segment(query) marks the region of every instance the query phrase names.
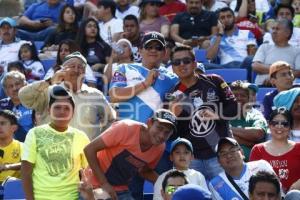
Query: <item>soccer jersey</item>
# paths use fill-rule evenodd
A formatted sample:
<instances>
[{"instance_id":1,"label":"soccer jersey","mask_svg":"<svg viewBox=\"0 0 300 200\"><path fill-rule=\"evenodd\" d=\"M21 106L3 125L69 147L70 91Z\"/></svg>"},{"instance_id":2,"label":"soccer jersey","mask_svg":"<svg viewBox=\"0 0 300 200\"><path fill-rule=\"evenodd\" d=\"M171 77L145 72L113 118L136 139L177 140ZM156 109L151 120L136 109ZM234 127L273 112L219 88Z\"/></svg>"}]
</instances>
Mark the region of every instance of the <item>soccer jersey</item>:
<instances>
[{"instance_id":1,"label":"soccer jersey","mask_svg":"<svg viewBox=\"0 0 300 200\"><path fill-rule=\"evenodd\" d=\"M0 164L10 164L17 163L21 162L22 144L22 143L16 140L13 140L8 146L4 147L0 147ZM7 170L0 172L0 182L2 182L9 176L20 178L20 171L18 170Z\"/></svg>"},{"instance_id":2,"label":"soccer jersey","mask_svg":"<svg viewBox=\"0 0 300 200\"><path fill-rule=\"evenodd\" d=\"M213 199L222 200L234 200L243 200L242 196L239 193L232 184L231 184L226 175L224 171L217 176L212 179L209 183L209 187L213 197ZM241 174L239 177L232 177L235 182L247 197L249 197L248 191L249 185L249 180L252 175L255 174L259 171L265 171L269 172L274 173L274 172L270 164L263 160L258 160L260 161L256 161L245 163Z\"/></svg>"},{"instance_id":3,"label":"soccer jersey","mask_svg":"<svg viewBox=\"0 0 300 200\"><path fill-rule=\"evenodd\" d=\"M117 191L121 191L128 190L128 186L130 179L134 177L145 165L153 169L154 169L160 159L165 147L165 144L161 144L157 146L152 146L151 148L144 152L141 150L140 143L141 127L144 126L142 123L131 120L122 120L112 124L112 126L108 129L100 136L105 144L106 148L98 152L97 156L99 161L99 164L105 175L108 181L113 187ZM96 187L101 187L101 184L94 175L93 180L93 185Z\"/></svg>"},{"instance_id":4,"label":"soccer jersey","mask_svg":"<svg viewBox=\"0 0 300 200\"><path fill-rule=\"evenodd\" d=\"M47 124L36 127L30 130L26 138L24 145L24 150L22 156L22 160L33 164L33 170L32 175L34 199L63 199L74 200L79 198L78 192L79 174L80 169L87 167L87 162L83 150L85 146L89 143L89 140L85 133L77 129L70 127L64 132L58 132Z\"/></svg>"},{"instance_id":5,"label":"soccer jersey","mask_svg":"<svg viewBox=\"0 0 300 200\"><path fill-rule=\"evenodd\" d=\"M154 111L162 107L162 103L165 98L165 94L171 91L171 90L175 85L177 83L178 79L176 75L168 72L165 68L161 67L157 70L159 71L159 75L154 83L148 88L125 102L119 102L119 117L122 119L132 119L141 122L145 122L152 116ZM149 70L139 64L122 64L116 68L112 78L110 88L117 87L131 87L145 80L148 76Z\"/></svg>"}]
</instances>

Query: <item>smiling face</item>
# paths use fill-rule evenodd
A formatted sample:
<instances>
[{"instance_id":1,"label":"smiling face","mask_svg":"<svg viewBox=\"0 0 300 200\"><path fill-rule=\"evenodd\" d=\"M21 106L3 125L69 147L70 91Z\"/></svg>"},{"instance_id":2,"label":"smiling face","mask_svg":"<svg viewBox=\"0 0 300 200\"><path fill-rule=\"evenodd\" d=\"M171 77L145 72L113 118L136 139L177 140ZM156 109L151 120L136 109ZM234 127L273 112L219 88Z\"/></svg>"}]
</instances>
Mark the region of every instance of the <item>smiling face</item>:
<instances>
[{"instance_id":1,"label":"smiling face","mask_svg":"<svg viewBox=\"0 0 300 200\"><path fill-rule=\"evenodd\" d=\"M189 150L185 144L178 144L174 149L170 155L170 160L173 162L176 169L181 170L187 170L189 166L192 159L193 159L193 155L191 151Z\"/></svg>"},{"instance_id":2,"label":"smiling face","mask_svg":"<svg viewBox=\"0 0 300 200\"><path fill-rule=\"evenodd\" d=\"M140 53L142 57L142 63L148 68L158 67L160 64L163 58L165 53L165 49L161 43L157 41L152 41L148 43L140 50Z\"/></svg>"},{"instance_id":3,"label":"smiling face","mask_svg":"<svg viewBox=\"0 0 300 200\"><path fill-rule=\"evenodd\" d=\"M148 135L149 139L154 146L162 144L167 141L169 137L173 134L173 126L167 123L163 123L156 120L150 119L147 124L149 129L148 130Z\"/></svg>"},{"instance_id":4,"label":"smiling face","mask_svg":"<svg viewBox=\"0 0 300 200\"><path fill-rule=\"evenodd\" d=\"M173 54L172 63L172 67L175 74L181 79L186 79L191 77L194 76L195 70L197 65L195 61L192 57L189 51L185 50L184 51L180 51L176 52Z\"/></svg>"},{"instance_id":5,"label":"smiling face","mask_svg":"<svg viewBox=\"0 0 300 200\"><path fill-rule=\"evenodd\" d=\"M290 130L291 130L290 125L287 119L284 115L280 114L278 114L269 122L269 126L271 133L272 139L278 140L282 140L283 141L288 139L289 134Z\"/></svg>"},{"instance_id":6,"label":"smiling face","mask_svg":"<svg viewBox=\"0 0 300 200\"><path fill-rule=\"evenodd\" d=\"M226 172L238 169L241 169L243 165L243 155L241 151L240 147L238 147L228 143L225 143L221 145L220 150L218 153L218 159L220 164Z\"/></svg>"}]
</instances>

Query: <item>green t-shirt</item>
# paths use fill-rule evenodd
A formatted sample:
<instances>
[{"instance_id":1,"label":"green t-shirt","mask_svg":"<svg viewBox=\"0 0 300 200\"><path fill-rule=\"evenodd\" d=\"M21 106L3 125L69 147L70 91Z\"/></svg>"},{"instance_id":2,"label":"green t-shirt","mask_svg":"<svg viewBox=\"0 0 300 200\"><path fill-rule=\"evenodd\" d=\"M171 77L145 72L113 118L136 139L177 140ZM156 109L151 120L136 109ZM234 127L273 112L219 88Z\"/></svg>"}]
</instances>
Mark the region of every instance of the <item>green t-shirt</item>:
<instances>
[{"instance_id":1,"label":"green t-shirt","mask_svg":"<svg viewBox=\"0 0 300 200\"><path fill-rule=\"evenodd\" d=\"M267 130L267 122L263 115L259 110L252 108L246 112L245 117L240 118L242 119L231 120L230 122L231 126L235 127L244 128L248 127L259 128L263 129L266 134ZM241 144L241 146L244 152L246 162L247 160L248 162L251 150L248 146Z\"/></svg>"},{"instance_id":2,"label":"green t-shirt","mask_svg":"<svg viewBox=\"0 0 300 200\"><path fill-rule=\"evenodd\" d=\"M77 129L70 127L64 132L59 132L55 130L47 124L36 127L30 130L26 137L24 144L24 148L22 156L22 160L26 160L34 165L32 176L33 182L33 186L34 198L46 200L55 199L73 200L78 199L79 195L78 196L79 170L82 168L87 167L87 162L83 152L84 147L89 143L89 140L85 133Z\"/></svg>"}]
</instances>

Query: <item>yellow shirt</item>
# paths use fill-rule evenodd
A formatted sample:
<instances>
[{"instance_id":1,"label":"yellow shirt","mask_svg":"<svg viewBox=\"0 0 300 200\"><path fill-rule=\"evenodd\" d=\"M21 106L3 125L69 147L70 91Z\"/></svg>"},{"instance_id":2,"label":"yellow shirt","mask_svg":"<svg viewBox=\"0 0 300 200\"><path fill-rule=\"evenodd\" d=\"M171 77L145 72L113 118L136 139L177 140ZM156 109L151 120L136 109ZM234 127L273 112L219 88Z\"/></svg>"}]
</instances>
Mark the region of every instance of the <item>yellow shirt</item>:
<instances>
[{"instance_id":1,"label":"yellow shirt","mask_svg":"<svg viewBox=\"0 0 300 200\"><path fill-rule=\"evenodd\" d=\"M36 127L30 130L26 137L24 144L24 150L22 155L22 159L34 164L32 176L33 182L34 199L41 199L45 200L49 199L58 200L56 199L72 200L78 199L78 191L77 187L79 182L79 169L87 167L87 162L83 152L84 147L89 143L89 140L85 133L77 129L70 127L65 132L58 132L47 124Z\"/></svg>"},{"instance_id":2,"label":"yellow shirt","mask_svg":"<svg viewBox=\"0 0 300 200\"><path fill-rule=\"evenodd\" d=\"M22 143L16 140L13 140L8 146L4 147L0 147L0 164L8 164L19 163L21 160L22 147ZM7 171L2 171L0 174L0 182L2 182L9 176L20 178L20 170L5 170Z\"/></svg>"}]
</instances>

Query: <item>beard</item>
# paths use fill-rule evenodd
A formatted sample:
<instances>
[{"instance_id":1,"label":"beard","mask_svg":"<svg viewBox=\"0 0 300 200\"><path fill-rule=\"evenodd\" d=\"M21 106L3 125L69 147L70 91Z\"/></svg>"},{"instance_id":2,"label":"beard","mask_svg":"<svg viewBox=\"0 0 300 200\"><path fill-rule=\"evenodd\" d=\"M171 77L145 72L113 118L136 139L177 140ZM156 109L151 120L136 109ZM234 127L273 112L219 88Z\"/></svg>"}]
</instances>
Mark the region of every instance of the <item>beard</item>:
<instances>
[{"instance_id":1,"label":"beard","mask_svg":"<svg viewBox=\"0 0 300 200\"><path fill-rule=\"evenodd\" d=\"M232 30L234 27L234 21L232 24L228 25L225 26L224 30L227 31Z\"/></svg>"}]
</instances>

